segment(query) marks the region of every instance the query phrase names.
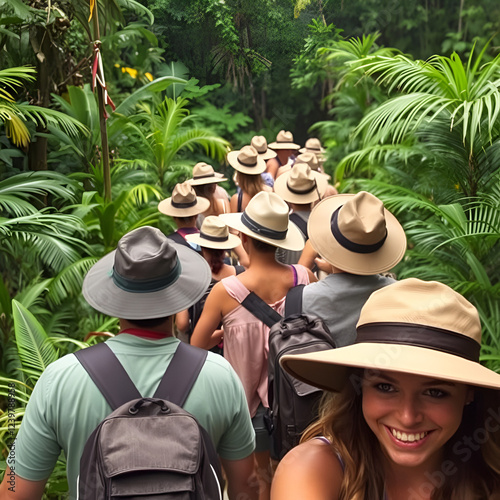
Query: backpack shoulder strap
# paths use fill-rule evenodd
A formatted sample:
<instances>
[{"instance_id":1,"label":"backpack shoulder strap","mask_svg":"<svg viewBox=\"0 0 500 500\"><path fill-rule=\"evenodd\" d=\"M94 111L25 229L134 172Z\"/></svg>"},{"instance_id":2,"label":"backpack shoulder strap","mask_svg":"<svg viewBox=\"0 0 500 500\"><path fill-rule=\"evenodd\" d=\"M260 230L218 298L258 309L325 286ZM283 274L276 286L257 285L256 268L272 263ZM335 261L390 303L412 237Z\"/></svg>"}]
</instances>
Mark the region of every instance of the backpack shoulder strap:
<instances>
[{"instance_id":1,"label":"backpack shoulder strap","mask_svg":"<svg viewBox=\"0 0 500 500\"><path fill-rule=\"evenodd\" d=\"M238 265L233 266L235 267L236 275L240 274L246 270L244 266L238 264Z\"/></svg>"},{"instance_id":2,"label":"backpack shoulder strap","mask_svg":"<svg viewBox=\"0 0 500 500\"><path fill-rule=\"evenodd\" d=\"M240 303L257 318L260 320L270 328L276 323L282 319L282 316L273 309L264 301L257 295L253 292L250 292L247 297Z\"/></svg>"},{"instance_id":3,"label":"backpack shoulder strap","mask_svg":"<svg viewBox=\"0 0 500 500\"><path fill-rule=\"evenodd\" d=\"M75 355L112 408L114 410L130 400L137 399L142 397L113 351L104 342L88 348L77 351ZM160 382L154 396L159 398L166 399L182 407L207 357L207 351L180 342L178 347Z\"/></svg>"},{"instance_id":4,"label":"backpack shoulder strap","mask_svg":"<svg viewBox=\"0 0 500 500\"><path fill-rule=\"evenodd\" d=\"M241 212L242 210L243 190L242 192L241 188L239 192L238 191L237 206L237 212Z\"/></svg>"},{"instance_id":5,"label":"backpack shoulder strap","mask_svg":"<svg viewBox=\"0 0 500 500\"><path fill-rule=\"evenodd\" d=\"M288 317L294 314L302 314L302 304L303 292L304 284L299 284L289 289L289 290L286 296L285 305L285 317Z\"/></svg>"},{"instance_id":6,"label":"backpack shoulder strap","mask_svg":"<svg viewBox=\"0 0 500 500\"><path fill-rule=\"evenodd\" d=\"M295 223L303 234L306 240L308 239L307 225L307 221L305 220L296 213L292 212L289 216L289 220L290 220Z\"/></svg>"},{"instance_id":7,"label":"backpack shoulder strap","mask_svg":"<svg viewBox=\"0 0 500 500\"><path fill-rule=\"evenodd\" d=\"M167 237L175 242L188 247L191 248L192 248L189 244L179 233L175 232L174 232L167 236Z\"/></svg>"},{"instance_id":8,"label":"backpack shoulder strap","mask_svg":"<svg viewBox=\"0 0 500 500\"><path fill-rule=\"evenodd\" d=\"M183 406L204 364L207 357L208 351L189 345L184 342L179 342L177 349L156 391L153 397L165 399L183 408Z\"/></svg>"},{"instance_id":9,"label":"backpack shoulder strap","mask_svg":"<svg viewBox=\"0 0 500 500\"><path fill-rule=\"evenodd\" d=\"M85 369L95 384L101 392L110 406L114 410L130 400L137 399L142 397L120 362L106 343L101 343L76 352L74 354Z\"/></svg>"}]
</instances>

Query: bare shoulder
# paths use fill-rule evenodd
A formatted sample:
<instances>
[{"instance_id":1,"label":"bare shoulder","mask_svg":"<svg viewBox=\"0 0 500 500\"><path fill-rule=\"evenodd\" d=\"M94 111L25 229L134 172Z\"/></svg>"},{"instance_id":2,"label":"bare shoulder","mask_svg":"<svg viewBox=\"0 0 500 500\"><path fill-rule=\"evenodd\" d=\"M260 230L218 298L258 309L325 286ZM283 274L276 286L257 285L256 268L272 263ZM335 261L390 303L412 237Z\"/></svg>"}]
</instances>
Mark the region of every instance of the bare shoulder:
<instances>
[{"instance_id":1,"label":"bare shoulder","mask_svg":"<svg viewBox=\"0 0 500 500\"><path fill-rule=\"evenodd\" d=\"M317 439L313 439L294 448L281 461L276 471L272 485L271 500L297 500L307 498L313 498L317 500L334 500L338 499L343 476L343 471L339 460L332 447Z\"/></svg>"}]
</instances>

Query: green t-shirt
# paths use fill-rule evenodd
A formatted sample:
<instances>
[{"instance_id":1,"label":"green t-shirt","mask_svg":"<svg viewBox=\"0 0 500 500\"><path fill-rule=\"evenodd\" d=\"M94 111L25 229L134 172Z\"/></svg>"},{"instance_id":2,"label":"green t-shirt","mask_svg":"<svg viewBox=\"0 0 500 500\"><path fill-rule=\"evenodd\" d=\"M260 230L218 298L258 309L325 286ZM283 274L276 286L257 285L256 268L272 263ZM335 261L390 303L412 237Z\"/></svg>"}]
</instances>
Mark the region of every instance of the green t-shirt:
<instances>
[{"instance_id":1,"label":"green t-shirt","mask_svg":"<svg viewBox=\"0 0 500 500\"><path fill-rule=\"evenodd\" d=\"M25 479L36 481L48 478L62 449L67 457L67 471L71 499L76 498L76 489L80 458L86 441L95 428L112 410L75 356L71 354L63 357L47 367L36 385L27 407L15 445L15 473ZM231 460L243 459L253 452L255 437L241 382L228 362L220 356L209 352L207 359L186 401L184 409L193 414L210 435L221 458ZM173 337L157 340L150 340L127 334L121 334L107 341L143 397L152 397L175 351L179 341Z\"/></svg>"}]
</instances>

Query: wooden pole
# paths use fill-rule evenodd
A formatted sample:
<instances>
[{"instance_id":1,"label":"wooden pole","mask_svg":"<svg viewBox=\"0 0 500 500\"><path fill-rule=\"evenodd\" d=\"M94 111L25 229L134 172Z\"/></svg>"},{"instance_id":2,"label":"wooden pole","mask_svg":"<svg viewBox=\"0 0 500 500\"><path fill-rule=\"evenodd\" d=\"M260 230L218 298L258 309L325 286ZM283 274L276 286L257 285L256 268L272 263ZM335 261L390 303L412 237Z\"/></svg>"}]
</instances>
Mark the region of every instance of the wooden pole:
<instances>
[{"instance_id":1,"label":"wooden pole","mask_svg":"<svg viewBox=\"0 0 500 500\"><path fill-rule=\"evenodd\" d=\"M98 82L96 86L97 88L99 113L99 117L101 140L103 173L104 193L104 199L106 203L112 202L111 189L111 179L109 161L109 151L107 131L106 121L105 98L104 99L105 90ZM95 0L93 13L92 17L95 43L98 43L100 48L100 34L98 16L98 0Z\"/></svg>"}]
</instances>

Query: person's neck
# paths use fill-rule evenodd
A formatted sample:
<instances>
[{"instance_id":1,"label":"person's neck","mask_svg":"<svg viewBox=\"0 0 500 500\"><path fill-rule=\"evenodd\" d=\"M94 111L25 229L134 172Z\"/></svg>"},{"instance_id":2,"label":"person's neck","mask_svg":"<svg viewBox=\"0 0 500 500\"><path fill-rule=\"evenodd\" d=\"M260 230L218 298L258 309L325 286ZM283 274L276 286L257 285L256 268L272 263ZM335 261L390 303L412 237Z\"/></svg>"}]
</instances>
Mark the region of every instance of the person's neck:
<instances>
[{"instance_id":1,"label":"person's neck","mask_svg":"<svg viewBox=\"0 0 500 500\"><path fill-rule=\"evenodd\" d=\"M158 334L164 337L173 337L173 323L172 325L173 315L165 321L159 325L152 327L147 327L147 328L139 326L134 323L124 319L119 319L120 327L120 333L126 330L143 330L153 332Z\"/></svg>"},{"instance_id":2,"label":"person's neck","mask_svg":"<svg viewBox=\"0 0 500 500\"><path fill-rule=\"evenodd\" d=\"M290 156L291 156L291 152L288 150L277 150L277 155L282 165L286 165Z\"/></svg>"},{"instance_id":3,"label":"person's neck","mask_svg":"<svg viewBox=\"0 0 500 500\"><path fill-rule=\"evenodd\" d=\"M435 474L437 470L441 475L440 465L441 461L437 461L435 466L425 464L415 467L404 467L393 464L389 465L386 460L385 468L385 487L387 500L397 500L401 499L418 500L430 500L436 486Z\"/></svg>"}]
</instances>

